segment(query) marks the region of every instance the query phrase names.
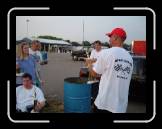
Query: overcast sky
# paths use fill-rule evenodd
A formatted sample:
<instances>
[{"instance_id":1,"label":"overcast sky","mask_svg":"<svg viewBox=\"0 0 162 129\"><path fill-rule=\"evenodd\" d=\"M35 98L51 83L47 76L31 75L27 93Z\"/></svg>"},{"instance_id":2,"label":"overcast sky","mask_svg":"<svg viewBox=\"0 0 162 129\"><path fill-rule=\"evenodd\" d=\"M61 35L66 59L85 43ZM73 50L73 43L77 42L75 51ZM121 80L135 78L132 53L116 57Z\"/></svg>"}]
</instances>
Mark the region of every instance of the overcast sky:
<instances>
[{"instance_id":1,"label":"overcast sky","mask_svg":"<svg viewBox=\"0 0 162 129\"><path fill-rule=\"evenodd\" d=\"M83 18L84 20L84 39L89 41L92 42L96 40L100 40L100 41L104 42L108 41L108 39L105 34L105 33L110 32L113 28L120 27L124 28L127 33L127 38L125 42L127 43L131 43L133 39L134 40L146 40L146 17L144 16L16 16L16 39L20 39L26 37L27 37L27 24L26 20L29 19L28 26L28 35L29 37L42 35L49 35L62 38L66 40L67 39L71 40L72 41L76 41L81 43L83 39Z\"/></svg>"}]
</instances>

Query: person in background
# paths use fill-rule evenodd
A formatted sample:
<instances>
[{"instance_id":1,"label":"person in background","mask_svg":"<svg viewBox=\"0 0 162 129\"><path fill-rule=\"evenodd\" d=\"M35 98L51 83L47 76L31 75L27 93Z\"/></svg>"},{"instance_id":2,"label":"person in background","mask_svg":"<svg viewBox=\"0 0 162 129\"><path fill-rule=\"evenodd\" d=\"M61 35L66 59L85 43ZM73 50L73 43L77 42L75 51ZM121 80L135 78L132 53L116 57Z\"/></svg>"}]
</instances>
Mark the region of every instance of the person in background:
<instances>
[{"instance_id":1,"label":"person in background","mask_svg":"<svg viewBox=\"0 0 162 129\"><path fill-rule=\"evenodd\" d=\"M16 88L16 108L17 112L40 112L41 110L45 105L45 99L43 93L40 88L39 88L32 84L32 76L30 74L26 73L24 73L22 77L23 81L23 85L20 86Z\"/></svg>"},{"instance_id":2,"label":"person in background","mask_svg":"<svg viewBox=\"0 0 162 129\"><path fill-rule=\"evenodd\" d=\"M41 43L39 41L37 44L37 51L36 52L37 54L40 58L39 62L41 66L42 65L44 64L44 62L43 57L41 49L42 49Z\"/></svg>"},{"instance_id":3,"label":"person in background","mask_svg":"<svg viewBox=\"0 0 162 129\"><path fill-rule=\"evenodd\" d=\"M97 40L92 44L94 44L94 48L91 53L90 58L87 58L86 61L86 66L89 67L89 65L91 65L91 63L93 68L96 62L100 57L100 55L102 51L102 43L98 40ZM89 72L89 80L93 82L92 83L91 86L92 84L91 93L92 95L91 100L92 104L94 102L97 96L99 87L99 83L101 75L99 74L96 75L96 77L93 77L91 74L91 72ZM95 80L96 80L94 84L93 81Z\"/></svg>"},{"instance_id":4,"label":"person in background","mask_svg":"<svg viewBox=\"0 0 162 129\"><path fill-rule=\"evenodd\" d=\"M37 44L40 42L37 40L33 40L31 43L31 47L29 48L29 52L31 55L35 55L37 51Z\"/></svg>"},{"instance_id":5,"label":"person in background","mask_svg":"<svg viewBox=\"0 0 162 129\"><path fill-rule=\"evenodd\" d=\"M37 40L33 40L31 44L31 48L29 48L29 54L33 55L36 61L36 71L37 77L36 81L37 87L38 85L41 89L43 84L43 83L41 75L41 65L43 61L42 55L40 51L41 47L41 45L39 41Z\"/></svg>"},{"instance_id":6,"label":"person in background","mask_svg":"<svg viewBox=\"0 0 162 129\"><path fill-rule=\"evenodd\" d=\"M89 65L87 64L92 63L94 65L97 60L100 56L100 54L102 50L102 45L100 41L98 40L94 42L94 48L96 48L92 50L90 57L86 59L86 65Z\"/></svg>"},{"instance_id":7,"label":"person in background","mask_svg":"<svg viewBox=\"0 0 162 129\"><path fill-rule=\"evenodd\" d=\"M116 28L110 33L105 34L110 38L110 44L111 48L103 51L100 56L95 65L90 67L90 71L92 75L92 76L96 76L98 74L102 74L99 86L99 91L96 99L94 103L95 107L95 108L94 112L105 113L125 113L127 108L128 100L128 95L129 87L133 69L133 60L131 56L128 51L126 51L123 47L124 42L126 38L126 33L124 29L120 28Z\"/></svg>"},{"instance_id":8,"label":"person in background","mask_svg":"<svg viewBox=\"0 0 162 129\"><path fill-rule=\"evenodd\" d=\"M100 54L102 50L102 45L100 41L98 40L94 42L94 46L95 48L96 49L92 50L90 57L90 59L94 60L95 63L100 56Z\"/></svg>"}]
</instances>

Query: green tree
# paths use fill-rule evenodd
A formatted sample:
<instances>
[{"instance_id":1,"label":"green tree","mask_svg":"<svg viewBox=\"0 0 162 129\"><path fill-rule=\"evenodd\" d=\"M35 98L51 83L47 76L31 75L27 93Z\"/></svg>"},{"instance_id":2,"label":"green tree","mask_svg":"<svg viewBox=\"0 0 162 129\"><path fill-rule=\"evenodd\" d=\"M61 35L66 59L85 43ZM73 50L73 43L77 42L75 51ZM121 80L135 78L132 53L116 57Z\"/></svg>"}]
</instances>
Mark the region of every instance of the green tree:
<instances>
[{"instance_id":1,"label":"green tree","mask_svg":"<svg viewBox=\"0 0 162 129\"><path fill-rule=\"evenodd\" d=\"M131 50L131 45L130 45L126 43L124 43L123 46L123 48L129 51Z\"/></svg>"},{"instance_id":2,"label":"green tree","mask_svg":"<svg viewBox=\"0 0 162 129\"><path fill-rule=\"evenodd\" d=\"M55 40L62 40L64 39L60 38L48 35L43 35L45 36L38 36L38 38L48 39Z\"/></svg>"},{"instance_id":3,"label":"green tree","mask_svg":"<svg viewBox=\"0 0 162 129\"><path fill-rule=\"evenodd\" d=\"M90 42L88 41L83 41L83 46L91 46Z\"/></svg>"},{"instance_id":4,"label":"green tree","mask_svg":"<svg viewBox=\"0 0 162 129\"><path fill-rule=\"evenodd\" d=\"M72 41L69 40L63 40L69 43Z\"/></svg>"},{"instance_id":5,"label":"green tree","mask_svg":"<svg viewBox=\"0 0 162 129\"><path fill-rule=\"evenodd\" d=\"M110 46L108 42L103 42L102 45L103 46L110 48Z\"/></svg>"},{"instance_id":6,"label":"green tree","mask_svg":"<svg viewBox=\"0 0 162 129\"><path fill-rule=\"evenodd\" d=\"M77 42L71 42L72 46L80 46L82 45Z\"/></svg>"}]
</instances>

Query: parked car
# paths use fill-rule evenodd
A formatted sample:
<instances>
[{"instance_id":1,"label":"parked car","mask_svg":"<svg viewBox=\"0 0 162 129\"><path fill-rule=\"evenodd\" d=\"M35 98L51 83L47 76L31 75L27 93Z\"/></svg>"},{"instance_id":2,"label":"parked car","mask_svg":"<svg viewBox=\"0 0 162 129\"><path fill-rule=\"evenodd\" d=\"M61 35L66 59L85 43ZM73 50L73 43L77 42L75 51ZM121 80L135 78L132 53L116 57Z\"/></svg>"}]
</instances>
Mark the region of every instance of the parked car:
<instances>
[{"instance_id":1,"label":"parked car","mask_svg":"<svg viewBox=\"0 0 162 129\"><path fill-rule=\"evenodd\" d=\"M133 59L134 68L133 69L132 78L130 83L129 94L129 98L137 99L138 100L145 101L146 97L146 56L140 56L132 55Z\"/></svg>"},{"instance_id":2,"label":"parked car","mask_svg":"<svg viewBox=\"0 0 162 129\"><path fill-rule=\"evenodd\" d=\"M83 50L73 51L72 52L72 58L74 61L83 60L84 58L88 58L87 57L87 53L86 50L85 50L81 49ZM89 53L88 53L89 56L91 54Z\"/></svg>"}]
</instances>

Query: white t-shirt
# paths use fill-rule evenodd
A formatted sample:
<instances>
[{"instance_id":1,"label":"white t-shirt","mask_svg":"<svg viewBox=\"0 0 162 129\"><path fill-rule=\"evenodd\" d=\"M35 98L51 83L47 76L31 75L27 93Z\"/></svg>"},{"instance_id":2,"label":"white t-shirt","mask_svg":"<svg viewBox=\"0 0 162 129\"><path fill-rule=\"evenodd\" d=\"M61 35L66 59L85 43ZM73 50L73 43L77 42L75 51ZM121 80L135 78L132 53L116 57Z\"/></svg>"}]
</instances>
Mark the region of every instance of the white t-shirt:
<instances>
[{"instance_id":1,"label":"white t-shirt","mask_svg":"<svg viewBox=\"0 0 162 129\"><path fill-rule=\"evenodd\" d=\"M43 60L43 59L42 55L40 51L33 51L30 47L29 50L29 54L33 55L34 57L35 55L39 57L40 62L44 61Z\"/></svg>"},{"instance_id":2,"label":"white t-shirt","mask_svg":"<svg viewBox=\"0 0 162 129\"><path fill-rule=\"evenodd\" d=\"M43 60L43 59L42 55L40 51L36 51L36 53L40 58L41 63Z\"/></svg>"},{"instance_id":3,"label":"white t-shirt","mask_svg":"<svg viewBox=\"0 0 162 129\"><path fill-rule=\"evenodd\" d=\"M98 59L102 50L99 51L99 52L94 49L93 49L91 53L90 58L92 59L95 58L93 59Z\"/></svg>"},{"instance_id":4,"label":"white t-shirt","mask_svg":"<svg viewBox=\"0 0 162 129\"><path fill-rule=\"evenodd\" d=\"M33 51L30 47L29 49L29 54L34 55L32 56L36 57L36 61L37 63L36 64L37 70L35 71L39 72L39 75L36 76L40 79L41 79L41 74L40 76L41 68L40 62L44 61L43 60L43 59L42 55L40 51Z\"/></svg>"},{"instance_id":5,"label":"white t-shirt","mask_svg":"<svg viewBox=\"0 0 162 129\"><path fill-rule=\"evenodd\" d=\"M25 89L24 86L20 86L16 88L16 109L19 109L23 112L27 111L26 110L26 106L33 105L34 105L34 102L35 98L38 102L42 102L46 100L45 99L43 93L40 88L39 88L34 85L33 85L32 89Z\"/></svg>"},{"instance_id":6,"label":"white t-shirt","mask_svg":"<svg viewBox=\"0 0 162 129\"><path fill-rule=\"evenodd\" d=\"M99 91L97 97L95 101L95 105L96 105L98 109L107 110L114 113L122 113L126 112L128 100L128 94L131 77L133 69L133 60L131 56L125 49L118 47L114 47L106 50L103 50L93 69L96 73L101 74L102 74L99 86Z\"/></svg>"},{"instance_id":7,"label":"white t-shirt","mask_svg":"<svg viewBox=\"0 0 162 129\"><path fill-rule=\"evenodd\" d=\"M102 53L102 48L99 52L94 49L93 49L90 56L91 59L96 59L97 61L100 56L101 51ZM93 63L93 67L94 65L94 64L97 62Z\"/></svg>"}]
</instances>

